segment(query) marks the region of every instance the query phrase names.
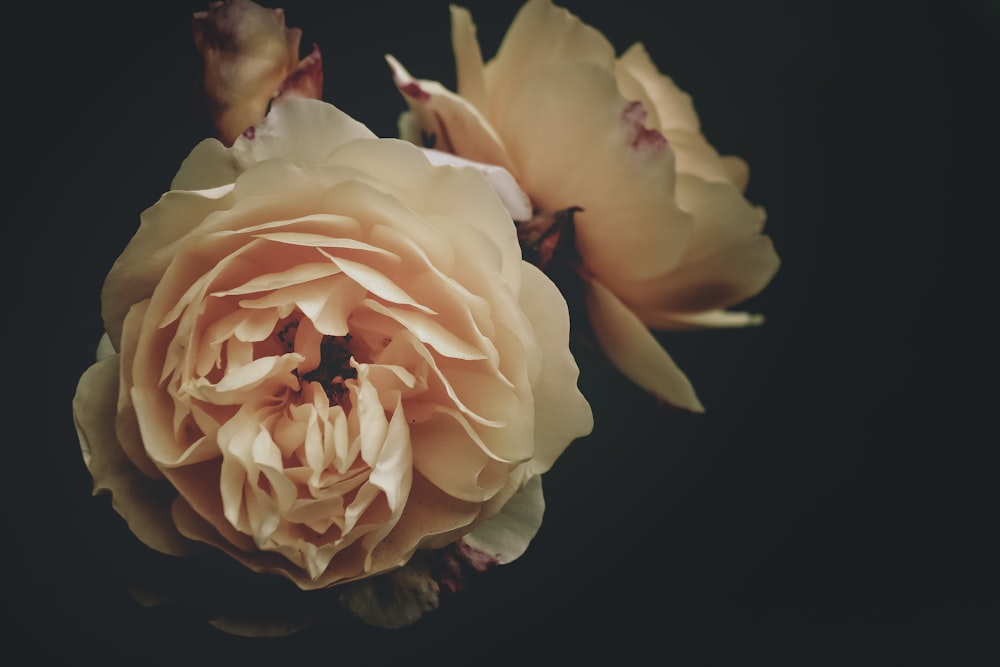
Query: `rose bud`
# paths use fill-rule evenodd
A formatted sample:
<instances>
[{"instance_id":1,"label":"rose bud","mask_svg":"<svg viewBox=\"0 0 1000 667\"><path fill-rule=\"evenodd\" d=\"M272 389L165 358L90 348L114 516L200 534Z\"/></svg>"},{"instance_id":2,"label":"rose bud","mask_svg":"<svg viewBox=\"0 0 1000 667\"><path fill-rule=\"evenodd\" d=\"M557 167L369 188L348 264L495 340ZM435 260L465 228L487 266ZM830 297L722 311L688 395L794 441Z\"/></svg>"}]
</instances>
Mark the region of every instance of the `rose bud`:
<instances>
[{"instance_id":1,"label":"rose bud","mask_svg":"<svg viewBox=\"0 0 1000 667\"><path fill-rule=\"evenodd\" d=\"M321 99L323 91L322 59L318 46L313 45L311 53L301 60L299 55L302 32L299 28L286 28L283 9L268 9L249 0L217 0L210 3L208 10L196 12L192 19L192 30L196 46L203 60L204 91L209 113L218 136L226 145L231 145L235 138L262 119L273 101L282 96Z\"/></svg>"}]
</instances>

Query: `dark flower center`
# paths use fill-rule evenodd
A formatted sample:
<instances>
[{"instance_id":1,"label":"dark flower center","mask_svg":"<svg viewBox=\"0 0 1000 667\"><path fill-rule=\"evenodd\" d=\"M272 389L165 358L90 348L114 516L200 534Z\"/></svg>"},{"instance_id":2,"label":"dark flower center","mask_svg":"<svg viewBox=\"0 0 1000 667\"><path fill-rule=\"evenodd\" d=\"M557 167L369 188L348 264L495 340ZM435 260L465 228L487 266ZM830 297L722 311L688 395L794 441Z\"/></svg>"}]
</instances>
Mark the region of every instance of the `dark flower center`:
<instances>
[{"instance_id":1,"label":"dark flower center","mask_svg":"<svg viewBox=\"0 0 1000 667\"><path fill-rule=\"evenodd\" d=\"M301 380L309 382L317 382L322 386L331 403L335 403L346 407L349 398L346 380L357 377L357 370L351 366L352 353L350 349L351 334L343 336L324 336L321 342L321 361L317 368L302 375Z\"/></svg>"}]
</instances>

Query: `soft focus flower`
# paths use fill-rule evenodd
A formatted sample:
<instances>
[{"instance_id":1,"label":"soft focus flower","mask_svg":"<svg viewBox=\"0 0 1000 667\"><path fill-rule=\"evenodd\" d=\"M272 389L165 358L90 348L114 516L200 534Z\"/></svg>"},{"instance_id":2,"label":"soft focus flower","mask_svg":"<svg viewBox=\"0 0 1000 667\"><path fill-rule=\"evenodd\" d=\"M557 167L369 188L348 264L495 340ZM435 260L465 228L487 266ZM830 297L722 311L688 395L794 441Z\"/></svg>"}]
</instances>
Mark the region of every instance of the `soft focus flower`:
<instances>
[{"instance_id":1,"label":"soft focus flower","mask_svg":"<svg viewBox=\"0 0 1000 667\"><path fill-rule=\"evenodd\" d=\"M569 443L592 429L591 409L576 387L578 369L568 347L569 321L563 296L541 271L522 259L510 216L488 181L470 167L434 166L421 150L404 141L380 138L330 105L316 100L290 99L276 103L262 123L227 147L215 139L204 140L185 159L168 192L141 215L141 225L108 274L101 296L106 335L95 363L80 379L73 407L83 452L97 491L109 491L115 507L142 542L167 554L184 555L198 542L213 545L256 572L279 573L304 589L322 588L395 570L418 588L439 585L401 567L419 550L459 545L467 557L503 563L519 556L538 527L543 507L540 478ZM352 612L372 616L365 588L348 600ZM413 621L412 617L375 620L388 626ZM415 601L433 607L435 590Z\"/></svg>"},{"instance_id":2,"label":"soft focus flower","mask_svg":"<svg viewBox=\"0 0 1000 667\"><path fill-rule=\"evenodd\" d=\"M322 59L318 46L314 44L309 55L300 60L299 56L302 31L298 28L286 28L283 9L265 8L249 0L216 0L210 3L208 10L195 13L192 18L192 30L196 46L202 57L204 68L204 89L209 112L218 137L229 146L241 133L264 118L271 103L279 97L303 97L321 100L323 89Z\"/></svg>"},{"instance_id":3,"label":"soft focus flower","mask_svg":"<svg viewBox=\"0 0 1000 667\"><path fill-rule=\"evenodd\" d=\"M760 322L760 316L725 310L760 292L771 279L780 263L769 238L761 234L765 212L744 200L749 171L742 159L719 156L703 136L690 98L654 66L642 44L635 44L619 58L605 36L548 0L529 0L519 11L494 58L484 64L469 11L453 6L451 10L453 46L457 65L457 95L434 81L414 79L394 57L387 56L397 85L410 107L400 118L400 135L408 140L508 170L530 197L539 221L545 226L571 210L589 320L602 351L625 375L664 401L698 412L703 408L690 383L649 330L742 326Z\"/></svg>"}]
</instances>

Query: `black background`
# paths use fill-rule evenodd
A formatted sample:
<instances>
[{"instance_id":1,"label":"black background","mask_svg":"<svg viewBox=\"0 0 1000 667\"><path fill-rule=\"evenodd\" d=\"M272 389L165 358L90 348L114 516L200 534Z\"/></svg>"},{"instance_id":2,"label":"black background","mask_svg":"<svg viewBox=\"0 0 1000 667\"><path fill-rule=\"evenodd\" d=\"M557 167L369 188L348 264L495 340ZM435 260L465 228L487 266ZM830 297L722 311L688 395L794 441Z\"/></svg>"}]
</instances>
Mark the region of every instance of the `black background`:
<instances>
[{"instance_id":1,"label":"black background","mask_svg":"<svg viewBox=\"0 0 1000 667\"><path fill-rule=\"evenodd\" d=\"M99 291L104 274L206 127L191 110L198 63L189 28L197 2L43 4L9 10L8 25L23 41L8 43L5 112L8 216L6 222L7 356L19 365L6 418L20 427L4 448L4 581L7 647L24 646L25 663L170 664L569 664L585 658L616 664L984 664L999 653L988 641L998 621L996 428L988 422L996 397L992 318L996 280L987 257L998 215L991 203L997 175L990 93L997 84L1000 6L991 0L955 2L818 2L718 0L662 3L565 1L564 5L606 34L619 51L642 40L660 68L693 96L706 136L722 153L742 156L752 168L747 198L768 210L768 230L784 263L770 287L745 306L768 317L760 329L668 335L663 341L692 380L709 412L699 416L665 412L583 349L581 382L598 418L593 435L574 444L546 477L547 519L527 554L413 627L387 633L356 625L311 628L280 641L239 639L136 607L125 590L112 539L117 520L105 498L93 498L71 423L71 397L100 334ZM391 51L416 75L454 85L447 2L367 2L284 2L288 22L323 50L326 99L388 137L403 106L382 56ZM520 3L469 1L485 56L490 57Z\"/></svg>"}]
</instances>

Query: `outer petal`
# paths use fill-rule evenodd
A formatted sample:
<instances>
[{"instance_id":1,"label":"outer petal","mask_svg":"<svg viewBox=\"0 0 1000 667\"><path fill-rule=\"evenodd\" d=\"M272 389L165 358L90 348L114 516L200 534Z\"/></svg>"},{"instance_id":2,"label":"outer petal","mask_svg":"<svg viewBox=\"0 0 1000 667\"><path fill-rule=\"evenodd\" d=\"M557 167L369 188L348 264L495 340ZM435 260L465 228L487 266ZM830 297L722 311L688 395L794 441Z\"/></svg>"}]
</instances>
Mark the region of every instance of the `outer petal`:
<instances>
[{"instance_id":1,"label":"outer petal","mask_svg":"<svg viewBox=\"0 0 1000 667\"><path fill-rule=\"evenodd\" d=\"M781 263L771 240L760 232L763 222L763 212L747 203L734 187L723 183L710 183L693 176L679 175L678 180L678 199L682 206L694 214L697 221L691 246L680 266L663 276L625 286L616 286L616 292L621 295L638 311L655 313L660 311L693 313L729 307L759 293L771 280Z\"/></svg>"},{"instance_id":2,"label":"outer petal","mask_svg":"<svg viewBox=\"0 0 1000 667\"><path fill-rule=\"evenodd\" d=\"M650 121L652 126L662 131L673 129L694 133L700 133L700 123L694 108L691 96L676 86L671 78L660 73L642 43L635 43L616 61L615 70L621 92L627 99L642 101L650 111Z\"/></svg>"},{"instance_id":3,"label":"outer petal","mask_svg":"<svg viewBox=\"0 0 1000 667\"><path fill-rule=\"evenodd\" d=\"M424 153L432 164L460 167L467 166L473 168L483 175L497 193L513 220L521 222L530 220L532 216L532 206L527 194L519 186L510 172L503 168L495 165L472 161L453 154L433 149L424 149Z\"/></svg>"},{"instance_id":4,"label":"outer petal","mask_svg":"<svg viewBox=\"0 0 1000 667\"><path fill-rule=\"evenodd\" d=\"M515 494L507 502L499 513L478 526L462 539L471 547L487 554L501 564L506 564L519 558L526 550L541 526L545 507L541 476L535 475Z\"/></svg>"},{"instance_id":5,"label":"outer petal","mask_svg":"<svg viewBox=\"0 0 1000 667\"><path fill-rule=\"evenodd\" d=\"M605 355L620 371L637 385L670 404L696 412L703 412L704 408L698 399L690 382L640 320L606 288L595 280L585 280L587 312L598 342Z\"/></svg>"},{"instance_id":6,"label":"outer petal","mask_svg":"<svg viewBox=\"0 0 1000 667\"><path fill-rule=\"evenodd\" d=\"M514 172L502 141L486 118L468 101L433 81L415 79L394 57L387 55L386 59L392 69L394 81L410 108L411 118L420 137L405 137L410 140L428 147L456 154L471 160L500 166L509 171Z\"/></svg>"},{"instance_id":7,"label":"outer petal","mask_svg":"<svg viewBox=\"0 0 1000 667\"><path fill-rule=\"evenodd\" d=\"M103 320L111 342L116 349L120 344L122 325L126 314L132 305L149 297L175 254L179 241L200 224L210 213L232 206L231 187L224 186L219 188L197 192L173 191L164 194L157 203L143 212L140 217L140 226L112 267L104 282L101 295Z\"/></svg>"},{"instance_id":8,"label":"outer petal","mask_svg":"<svg viewBox=\"0 0 1000 667\"><path fill-rule=\"evenodd\" d=\"M487 97L483 59L470 12L466 9L455 5L450 5L453 50L456 62L457 86L457 93L478 109L486 109Z\"/></svg>"},{"instance_id":9,"label":"outer petal","mask_svg":"<svg viewBox=\"0 0 1000 667\"><path fill-rule=\"evenodd\" d=\"M264 120L256 125L252 134L241 138L234 143L230 152L230 157L242 171L254 164L273 158L287 159L300 167L312 167L327 164L330 156L337 148L356 139L376 137L366 126L335 107L323 101L303 98L284 98L274 104ZM187 159L182 166L182 174L186 166Z\"/></svg>"},{"instance_id":10,"label":"outer petal","mask_svg":"<svg viewBox=\"0 0 1000 667\"><path fill-rule=\"evenodd\" d=\"M489 108L484 110L488 118L495 122L506 117L507 108L523 84L540 69L554 63L590 63L610 73L614 67L614 47L599 31L583 22L564 8L557 7L549 0L529 0L520 9L508 29L495 56L486 66L486 84L489 97Z\"/></svg>"},{"instance_id":11,"label":"outer petal","mask_svg":"<svg viewBox=\"0 0 1000 667\"><path fill-rule=\"evenodd\" d=\"M283 158L303 167L322 165L338 146L358 138L374 138L374 134L365 126L330 104L318 100L290 97L275 102L265 119L255 125L252 136L241 136L228 148L217 140L207 139L198 144L183 162L171 185L171 190L203 190L230 184L252 164L272 158Z\"/></svg>"},{"instance_id":12,"label":"outer petal","mask_svg":"<svg viewBox=\"0 0 1000 667\"><path fill-rule=\"evenodd\" d=\"M675 154L677 172L691 174L708 181L725 183L736 187L742 192L741 183L745 183L746 172L742 173L734 170L739 166L724 161L702 134L689 132L684 130L670 129L663 131Z\"/></svg>"},{"instance_id":13,"label":"outer petal","mask_svg":"<svg viewBox=\"0 0 1000 667\"><path fill-rule=\"evenodd\" d=\"M662 311L636 311L637 316L649 327L653 329L670 330L686 330L710 328L736 328L761 325L764 321L764 316L756 313L714 310L695 313L677 313Z\"/></svg>"},{"instance_id":14,"label":"outer petal","mask_svg":"<svg viewBox=\"0 0 1000 667\"><path fill-rule=\"evenodd\" d=\"M115 354L93 365L81 376L73 402L73 414L84 460L94 480L94 493L110 492L115 510L127 521L130 530L144 543L162 553L181 556L193 553L196 545L182 537L173 526L170 516L170 506L175 494L166 483L146 478L131 462L117 443L114 428L118 394L119 357Z\"/></svg>"},{"instance_id":15,"label":"outer petal","mask_svg":"<svg viewBox=\"0 0 1000 667\"><path fill-rule=\"evenodd\" d=\"M577 387L578 367L569 347L569 320L567 306L554 284L532 265L523 262L524 282L520 295L520 303L534 327L536 338L541 348L542 366L532 387L535 400L535 454L530 464L533 474L540 474L548 470L569 444L575 439L589 434L594 426L590 405Z\"/></svg>"},{"instance_id":16,"label":"outer petal","mask_svg":"<svg viewBox=\"0 0 1000 667\"><path fill-rule=\"evenodd\" d=\"M674 201L674 156L661 134L644 128L642 107L628 102L619 94L612 73L590 64L551 65L525 82L513 101L500 131L507 140L510 157L518 166L517 178L539 209L554 211L576 206L583 209L574 216L577 246L585 264L605 282L614 279L639 280L659 275L675 267L685 251L694 221Z\"/></svg>"}]
</instances>

